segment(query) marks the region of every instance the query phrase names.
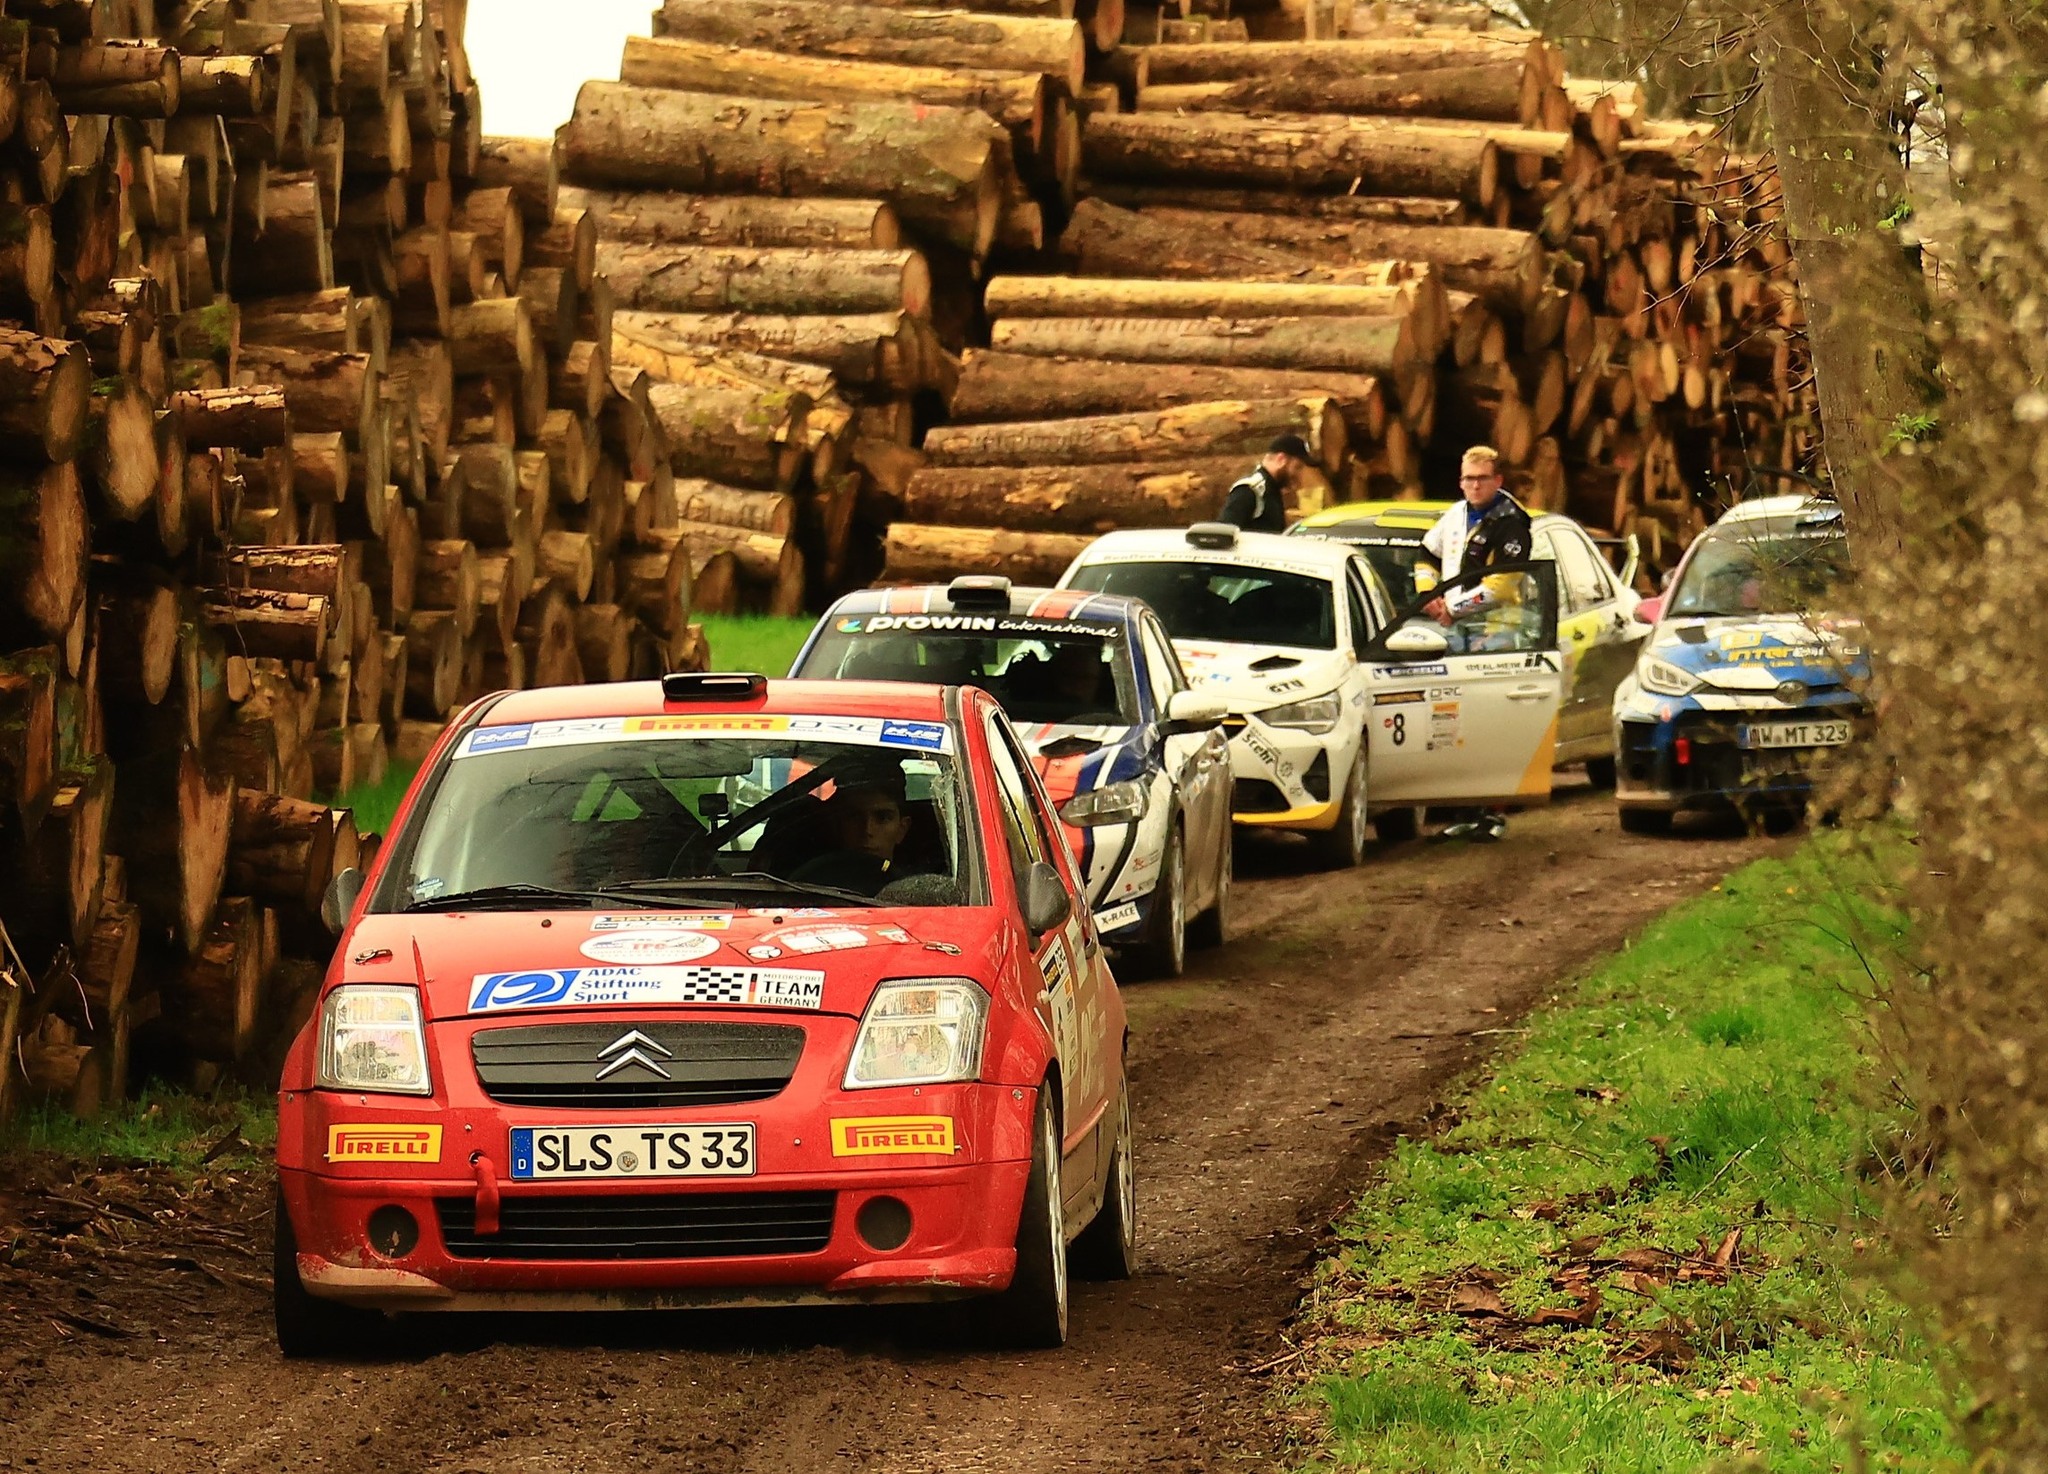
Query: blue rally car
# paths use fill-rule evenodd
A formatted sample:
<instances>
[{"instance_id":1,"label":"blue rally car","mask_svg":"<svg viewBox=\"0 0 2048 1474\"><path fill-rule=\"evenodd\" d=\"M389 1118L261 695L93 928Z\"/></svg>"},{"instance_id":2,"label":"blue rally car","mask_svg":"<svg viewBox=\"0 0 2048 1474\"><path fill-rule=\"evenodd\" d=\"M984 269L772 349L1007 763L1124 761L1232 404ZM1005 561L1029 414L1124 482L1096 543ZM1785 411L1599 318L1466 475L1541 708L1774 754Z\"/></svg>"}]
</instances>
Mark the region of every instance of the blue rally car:
<instances>
[{"instance_id":1,"label":"blue rally car","mask_svg":"<svg viewBox=\"0 0 2048 1474\"><path fill-rule=\"evenodd\" d=\"M1063 821L1064 832L1085 878L1101 938L1149 976L1178 976L1188 943L1219 944L1227 933L1231 879L1231 770L1223 701L1194 692L1154 611L1140 600L1081 591L1017 588L1001 577L961 577L946 585L864 590L845 595L822 616L791 667L791 678L881 680L978 686L997 697Z\"/></svg>"},{"instance_id":2,"label":"blue rally car","mask_svg":"<svg viewBox=\"0 0 2048 1474\"><path fill-rule=\"evenodd\" d=\"M1749 814L1802 810L1829 754L1866 732L1870 719L1863 692L1870 664L1861 620L1833 612L1835 595L1851 566L1841 512L1834 502L1800 495L1744 501L1699 537L1682 560L1665 598L1642 603L1637 617L1655 624L1632 673L1616 691L1614 707L1620 822L1631 833L1666 833L1679 812L1735 809Z\"/></svg>"}]
</instances>

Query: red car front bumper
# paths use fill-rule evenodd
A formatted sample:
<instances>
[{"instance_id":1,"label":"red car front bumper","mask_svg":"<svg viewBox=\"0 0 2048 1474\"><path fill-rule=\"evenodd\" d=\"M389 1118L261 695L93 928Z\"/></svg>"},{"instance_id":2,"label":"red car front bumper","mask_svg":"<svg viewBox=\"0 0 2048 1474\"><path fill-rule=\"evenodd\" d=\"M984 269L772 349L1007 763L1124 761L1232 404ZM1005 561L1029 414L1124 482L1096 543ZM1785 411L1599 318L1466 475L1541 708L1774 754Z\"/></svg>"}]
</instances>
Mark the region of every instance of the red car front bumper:
<instances>
[{"instance_id":1,"label":"red car front bumper","mask_svg":"<svg viewBox=\"0 0 2048 1474\"><path fill-rule=\"evenodd\" d=\"M638 1309L682 1306L946 1299L1004 1289L1015 1271L1015 1237L1029 1169L1035 1092L1006 1085L967 1084L857 1091L805 1089L804 1068L775 1098L742 1105L655 1112L533 1110L502 1105L482 1096L473 1080L448 1082L442 1101L324 1091L286 1091L280 1119L280 1180L304 1285L314 1295L382 1309ZM512 1127L651 1122L754 1123L758 1172L748 1177L513 1181L507 1170ZM951 1152L902 1150L853 1154L834 1123L935 1119L950 1122Z\"/></svg>"}]
</instances>

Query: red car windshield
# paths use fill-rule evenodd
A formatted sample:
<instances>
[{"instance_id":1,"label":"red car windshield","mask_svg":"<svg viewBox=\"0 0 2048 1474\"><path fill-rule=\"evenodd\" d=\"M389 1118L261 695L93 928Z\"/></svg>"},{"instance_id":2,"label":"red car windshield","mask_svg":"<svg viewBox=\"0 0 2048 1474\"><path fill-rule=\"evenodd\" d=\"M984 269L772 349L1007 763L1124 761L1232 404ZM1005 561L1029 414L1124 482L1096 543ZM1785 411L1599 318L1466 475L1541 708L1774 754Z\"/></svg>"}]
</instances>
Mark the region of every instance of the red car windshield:
<instances>
[{"instance_id":1,"label":"red car windshield","mask_svg":"<svg viewBox=\"0 0 2048 1474\"><path fill-rule=\"evenodd\" d=\"M744 716L612 718L479 728L463 738L431 793L429 808L412 822L386 909L443 909L463 895L528 886L569 893L700 892L713 902L727 877L769 878L898 905L963 905L964 805L950 731L943 723L862 718Z\"/></svg>"}]
</instances>

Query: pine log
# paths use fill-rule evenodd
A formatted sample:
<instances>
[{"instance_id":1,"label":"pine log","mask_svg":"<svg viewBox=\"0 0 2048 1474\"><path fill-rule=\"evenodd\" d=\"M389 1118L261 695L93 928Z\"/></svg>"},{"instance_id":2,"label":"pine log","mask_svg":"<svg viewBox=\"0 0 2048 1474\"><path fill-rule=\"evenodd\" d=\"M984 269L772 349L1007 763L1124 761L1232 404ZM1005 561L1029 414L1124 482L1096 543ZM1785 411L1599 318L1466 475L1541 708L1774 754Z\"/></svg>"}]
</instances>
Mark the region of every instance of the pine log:
<instances>
[{"instance_id":1,"label":"pine log","mask_svg":"<svg viewBox=\"0 0 2048 1474\"><path fill-rule=\"evenodd\" d=\"M1431 196L1460 199L1483 208L1491 205L1499 184L1497 146L1481 132L1399 126L1337 115L1292 115L1258 118L1212 113L1185 114L1149 112L1096 117L1087 129L1088 166L1092 177L1152 182L1165 177L1217 184Z\"/></svg>"},{"instance_id":2,"label":"pine log","mask_svg":"<svg viewBox=\"0 0 2048 1474\"><path fill-rule=\"evenodd\" d=\"M528 225L544 228L553 222L558 192L556 156L550 140L491 136L484 137L474 179L479 188L510 188Z\"/></svg>"},{"instance_id":3,"label":"pine log","mask_svg":"<svg viewBox=\"0 0 2048 1474\"><path fill-rule=\"evenodd\" d=\"M9 327L0 327L0 451L56 462L68 461L77 454L87 423L93 385L93 369L83 345L50 339Z\"/></svg>"},{"instance_id":4,"label":"pine log","mask_svg":"<svg viewBox=\"0 0 2048 1474\"><path fill-rule=\"evenodd\" d=\"M151 926L170 930L188 953L197 952L205 938L224 878L235 787L232 778L210 775L193 749L150 752L124 767L115 798L112 846L127 859L131 894Z\"/></svg>"},{"instance_id":5,"label":"pine log","mask_svg":"<svg viewBox=\"0 0 2048 1474\"><path fill-rule=\"evenodd\" d=\"M243 790L235 795L228 854L227 885L231 891L281 905L316 910L334 873L335 826L329 807L272 793Z\"/></svg>"},{"instance_id":6,"label":"pine log","mask_svg":"<svg viewBox=\"0 0 2048 1474\"><path fill-rule=\"evenodd\" d=\"M1036 149L1046 116L1047 76L1038 72L967 69L951 61L942 65L879 64L839 55L806 55L770 49L753 49L672 36L661 38L627 37L619 80L636 86L801 101L846 102L874 99L975 109L985 112Z\"/></svg>"},{"instance_id":7,"label":"pine log","mask_svg":"<svg viewBox=\"0 0 2048 1474\"><path fill-rule=\"evenodd\" d=\"M99 672L102 692L107 700L130 705L157 705L169 692L175 668L179 636L177 598L169 587L158 585L110 588L98 596Z\"/></svg>"},{"instance_id":8,"label":"pine log","mask_svg":"<svg viewBox=\"0 0 2048 1474\"><path fill-rule=\"evenodd\" d=\"M1349 40L1178 45L1149 48L1143 53L1150 85L1204 82L1254 77L1290 77L1327 80L1404 74L1438 68L1460 68L1520 61L1548 79L1551 74L1545 42L1527 37L1443 29L1410 35Z\"/></svg>"},{"instance_id":9,"label":"pine log","mask_svg":"<svg viewBox=\"0 0 2048 1474\"><path fill-rule=\"evenodd\" d=\"M964 358L960 383L952 404L960 421L1031 420L1133 411L1152 406L1191 403L1222 398L1296 398L1316 394L1328 394L1343 412L1352 435L1362 444L1379 440L1386 423L1386 408L1378 377L1324 371L1157 364L1083 359L1057 359L971 348Z\"/></svg>"},{"instance_id":10,"label":"pine log","mask_svg":"<svg viewBox=\"0 0 2048 1474\"><path fill-rule=\"evenodd\" d=\"M617 564L619 602L659 635L670 636L683 626L695 602L692 549L680 530L655 532L651 548L622 555Z\"/></svg>"},{"instance_id":11,"label":"pine log","mask_svg":"<svg viewBox=\"0 0 2048 1474\"><path fill-rule=\"evenodd\" d=\"M565 205L557 209L553 222L544 229L528 233L524 258L528 265L555 267L572 272L579 292L588 293L592 289L597 238L596 221L589 211Z\"/></svg>"},{"instance_id":12,"label":"pine log","mask_svg":"<svg viewBox=\"0 0 2048 1474\"><path fill-rule=\"evenodd\" d=\"M507 290L516 290L520 283L524 257L524 218L510 186L474 188L463 198L453 214L454 227L477 237L484 261L499 274Z\"/></svg>"},{"instance_id":13,"label":"pine log","mask_svg":"<svg viewBox=\"0 0 2048 1474\"><path fill-rule=\"evenodd\" d=\"M439 539L422 542L415 574L414 603L417 608L452 611L458 633L465 639L476 626L481 605L481 582L475 545L466 539Z\"/></svg>"},{"instance_id":14,"label":"pine log","mask_svg":"<svg viewBox=\"0 0 2048 1474\"><path fill-rule=\"evenodd\" d=\"M223 898L217 914L191 947L192 956L182 969L164 980L164 1018L178 1039L201 1058L228 1064L244 1057L255 1041L264 974L262 912L255 899L244 895Z\"/></svg>"},{"instance_id":15,"label":"pine log","mask_svg":"<svg viewBox=\"0 0 2048 1474\"><path fill-rule=\"evenodd\" d=\"M1269 245L1219 229L1191 233L1156 219L1091 198L1078 203L1060 240L1060 249L1080 276L1107 278L1152 278L1342 284L1385 286L1394 278L1386 266L1336 262L1308 250Z\"/></svg>"},{"instance_id":16,"label":"pine log","mask_svg":"<svg viewBox=\"0 0 2048 1474\"><path fill-rule=\"evenodd\" d=\"M630 672L632 619L615 603L579 605L573 612L576 645L584 677L587 682L615 682L625 680Z\"/></svg>"},{"instance_id":17,"label":"pine log","mask_svg":"<svg viewBox=\"0 0 2048 1474\"><path fill-rule=\"evenodd\" d=\"M85 597L89 526L75 463L66 460L41 469L0 467L0 645L62 637L73 624Z\"/></svg>"},{"instance_id":18,"label":"pine log","mask_svg":"<svg viewBox=\"0 0 2048 1474\"><path fill-rule=\"evenodd\" d=\"M1090 536L1056 533L1022 533L979 527L934 526L904 522L889 526L881 582L896 584L942 582L964 573L1002 575L1017 584L1044 586L1056 583L1069 564L1093 541Z\"/></svg>"},{"instance_id":19,"label":"pine log","mask_svg":"<svg viewBox=\"0 0 2048 1474\"><path fill-rule=\"evenodd\" d=\"M512 297L474 302L451 309L449 346L454 372L459 375L525 373L538 355L530 309L523 298Z\"/></svg>"},{"instance_id":20,"label":"pine log","mask_svg":"<svg viewBox=\"0 0 2048 1474\"><path fill-rule=\"evenodd\" d=\"M683 544L691 592L691 612L714 614L734 613L740 608L740 579L737 558L730 549L702 545L695 547Z\"/></svg>"},{"instance_id":21,"label":"pine log","mask_svg":"<svg viewBox=\"0 0 2048 1474\"><path fill-rule=\"evenodd\" d=\"M1250 463L1241 456L1198 460L1031 467L929 467L910 477L900 515L904 522L954 526L994 525L1013 532L1103 533L1119 527L1180 527L1215 516L1230 486L1244 475Z\"/></svg>"},{"instance_id":22,"label":"pine log","mask_svg":"<svg viewBox=\"0 0 2048 1474\"><path fill-rule=\"evenodd\" d=\"M776 316L749 314L646 313L621 311L614 320L614 333L625 332L641 343L664 341L713 349L731 348L828 367L841 382L859 385L873 384L884 378L884 349L900 343L907 319L895 312L842 316Z\"/></svg>"},{"instance_id":23,"label":"pine log","mask_svg":"<svg viewBox=\"0 0 2048 1474\"><path fill-rule=\"evenodd\" d=\"M1542 118L1545 76L1519 58L1472 66L1434 68L1423 71L1333 78L1287 73L1235 80L1173 85L1152 84L1137 91L1138 110L1220 111L1242 113L1318 113L1470 119L1536 126Z\"/></svg>"},{"instance_id":24,"label":"pine log","mask_svg":"<svg viewBox=\"0 0 2048 1474\"><path fill-rule=\"evenodd\" d=\"M997 350L1047 357L1099 358L1133 362L1218 365L1301 370L1330 369L1351 373L1389 375L1400 381L1427 371L1428 363L1418 355L1408 317L1289 317L1225 319L1080 318L1009 319L993 325L990 345Z\"/></svg>"},{"instance_id":25,"label":"pine log","mask_svg":"<svg viewBox=\"0 0 2048 1474\"><path fill-rule=\"evenodd\" d=\"M298 433L339 432L353 445L359 445L376 421L380 377L373 359L366 353L309 352L266 345L245 345L240 353L241 379L246 384L262 383L282 386L290 411L292 427Z\"/></svg>"},{"instance_id":26,"label":"pine log","mask_svg":"<svg viewBox=\"0 0 2048 1474\"><path fill-rule=\"evenodd\" d=\"M180 110L181 74L178 53L162 47L125 43L59 47L50 82L66 113L159 119L170 118Z\"/></svg>"},{"instance_id":27,"label":"pine log","mask_svg":"<svg viewBox=\"0 0 2048 1474\"><path fill-rule=\"evenodd\" d=\"M678 244L869 250L895 250L901 239L901 227L893 208L878 200L809 198L787 199L770 196L705 196L656 192L646 193L570 188L563 191L565 201L581 206L595 216L602 240Z\"/></svg>"},{"instance_id":28,"label":"pine log","mask_svg":"<svg viewBox=\"0 0 2048 1474\"><path fill-rule=\"evenodd\" d=\"M827 104L737 99L595 82L584 85L563 138L565 165L580 182L700 191L887 198L907 220L976 255L984 253L995 229L1000 199L991 153L1000 126L978 112L894 103Z\"/></svg>"},{"instance_id":29,"label":"pine log","mask_svg":"<svg viewBox=\"0 0 2048 1474\"><path fill-rule=\"evenodd\" d=\"M266 68L264 58L250 55L179 56L181 115L209 114L232 118L259 118L273 109L275 99L272 84L273 73Z\"/></svg>"},{"instance_id":30,"label":"pine log","mask_svg":"<svg viewBox=\"0 0 2048 1474\"><path fill-rule=\"evenodd\" d=\"M224 588L207 590L203 614L208 627L221 631L233 650L248 655L317 662L324 658L327 636L334 622L329 601L321 596L247 588Z\"/></svg>"},{"instance_id":31,"label":"pine log","mask_svg":"<svg viewBox=\"0 0 2048 1474\"><path fill-rule=\"evenodd\" d=\"M670 464L678 475L716 476L736 484L785 491L792 489L808 460L802 434L810 403L806 395L786 389L759 391L709 389L692 385L656 384L649 388L649 402L669 446Z\"/></svg>"},{"instance_id":32,"label":"pine log","mask_svg":"<svg viewBox=\"0 0 2048 1474\"><path fill-rule=\"evenodd\" d=\"M1348 453L1348 433L1341 414L1330 398L1318 396L1298 399L1208 401L1156 410L1069 419L936 427L927 436L923 448L932 466L1035 467L1164 461L1220 457L1256 458L1277 434L1303 434L1316 461L1331 472L1341 467ZM912 515L913 522L943 520Z\"/></svg>"},{"instance_id":33,"label":"pine log","mask_svg":"<svg viewBox=\"0 0 2048 1474\"><path fill-rule=\"evenodd\" d=\"M415 609L407 622L406 676L404 710L417 718L444 721L456 704L460 685L462 645L452 612Z\"/></svg>"},{"instance_id":34,"label":"pine log","mask_svg":"<svg viewBox=\"0 0 2048 1474\"><path fill-rule=\"evenodd\" d=\"M1069 20L770 0L666 0L658 14L657 34L796 55L828 56L913 66L963 67L1047 74L1072 94L1082 87L1086 52L1081 28Z\"/></svg>"},{"instance_id":35,"label":"pine log","mask_svg":"<svg viewBox=\"0 0 2048 1474\"><path fill-rule=\"evenodd\" d=\"M580 684L583 678L575 637L574 602L566 592L551 583L542 583L521 604L516 639L525 652L526 674L530 685L536 688Z\"/></svg>"},{"instance_id":36,"label":"pine log","mask_svg":"<svg viewBox=\"0 0 2048 1474\"><path fill-rule=\"evenodd\" d=\"M1261 316L1385 316L1427 302L1424 318L1448 321L1448 304L1432 268L1417 267L1412 278L1381 285L1340 285L1222 280L1144 280L1055 276L999 276L988 281L984 301L989 318L1048 317L1238 317Z\"/></svg>"},{"instance_id":37,"label":"pine log","mask_svg":"<svg viewBox=\"0 0 2048 1474\"><path fill-rule=\"evenodd\" d=\"M595 567L590 537L587 533L557 528L542 535L536 544L536 573L569 593L580 603L589 598Z\"/></svg>"},{"instance_id":38,"label":"pine log","mask_svg":"<svg viewBox=\"0 0 2048 1474\"><path fill-rule=\"evenodd\" d=\"M167 406L190 446L209 448L226 447L257 454L270 447L285 443L291 432L290 415L284 390L269 385L244 389L189 390L171 395Z\"/></svg>"},{"instance_id":39,"label":"pine log","mask_svg":"<svg viewBox=\"0 0 2048 1474\"><path fill-rule=\"evenodd\" d=\"M796 500L782 493L737 488L699 479L680 478L674 486L674 500L678 520L706 522L786 537L795 529Z\"/></svg>"},{"instance_id":40,"label":"pine log","mask_svg":"<svg viewBox=\"0 0 2048 1474\"><path fill-rule=\"evenodd\" d=\"M43 812L55 789L57 749L59 653L55 647L44 646L0 656L0 798L7 799L31 821Z\"/></svg>"},{"instance_id":41,"label":"pine log","mask_svg":"<svg viewBox=\"0 0 2048 1474\"><path fill-rule=\"evenodd\" d=\"M930 311L931 277L923 256L914 250L861 251L800 248L608 243L599 245L598 270L612 285L619 307L644 311L687 312L743 311L789 315L887 312L901 310L922 316Z\"/></svg>"}]
</instances>

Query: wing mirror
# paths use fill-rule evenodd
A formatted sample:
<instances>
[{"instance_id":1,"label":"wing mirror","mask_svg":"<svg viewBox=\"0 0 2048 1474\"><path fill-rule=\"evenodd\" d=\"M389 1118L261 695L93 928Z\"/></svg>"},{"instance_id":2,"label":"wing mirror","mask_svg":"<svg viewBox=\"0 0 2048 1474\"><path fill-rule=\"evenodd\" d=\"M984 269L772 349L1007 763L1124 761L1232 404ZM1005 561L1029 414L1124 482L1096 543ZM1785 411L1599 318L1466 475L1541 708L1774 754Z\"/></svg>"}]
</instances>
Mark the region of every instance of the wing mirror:
<instances>
[{"instance_id":1,"label":"wing mirror","mask_svg":"<svg viewBox=\"0 0 2048 1474\"><path fill-rule=\"evenodd\" d=\"M1660 595L1642 599L1637 603L1634 613L1635 621L1646 625L1653 624L1660 618L1664 602L1664 596Z\"/></svg>"},{"instance_id":2,"label":"wing mirror","mask_svg":"<svg viewBox=\"0 0 2048 1474\"><path fill-rule=\"evenodd\" d=\"M1161 728L1162 735L1171 736L1211 730L1222 724L1228 714L1228 704L1221 699L1203 695L1191 690L1174 692L1169 698Z\"/></svg>"},{"instance_id":3,"label":"wing mirror","mask_svg":"<svg viewBox=\"0 0 2048 1474\"><path fill-rule=\"evenodd\" d=\"M326 890L320 908L321 919L329 931L337 935L342 931L359 898L365 882L364 872L350 865L333 877Z\"/></svg>"},{"instance_id":4,"label":"wing mirror","mask_svg":"<svg viewBox=\"0 0 2048 1474\"><path fill-rule=\"evenodd\" d=\"M1445 655L1449 649L1449 639L1440 629L1411 624L1396 630L1387 637L1383 647L1389 655L1402 659L1426 659Z\"/></svg>"},{"instance_id":5,"label":"wing mirror","mask_svg":"<svg viewBox=\"0 0 2048 1474\"><path fill-rule=\"evenodd\" d=\"M1028 929L1035 938L1060 927L1070 918L1073 908L1072 898L1056 868L1047 862L1040 861L1033 864L1026 873L1023 891L1023 918Z\"/></svg>"}]
</instances>

